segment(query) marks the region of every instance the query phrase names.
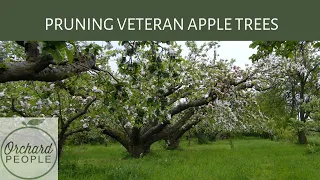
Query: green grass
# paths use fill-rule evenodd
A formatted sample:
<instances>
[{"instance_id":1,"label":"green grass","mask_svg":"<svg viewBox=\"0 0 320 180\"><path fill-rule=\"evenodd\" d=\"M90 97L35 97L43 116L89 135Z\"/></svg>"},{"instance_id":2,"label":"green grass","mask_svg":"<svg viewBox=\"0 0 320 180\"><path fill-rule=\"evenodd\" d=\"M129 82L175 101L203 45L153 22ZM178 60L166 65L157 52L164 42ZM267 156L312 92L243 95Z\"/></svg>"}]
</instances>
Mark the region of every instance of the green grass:
<instances>
[{"instance_id":1,"label":"green grass","mask_svg":"<svg viewBox=\"0 0 320 180\"><path fill-rule=\"evenodd\" d=\"M320 153L309 154L307 146L300 146L290 143L256 139L246 139L242 140L234 140L234 149L231 149L228 141L219 141L204 145L199 145L194 142L189 147L186 142L182 142L182 148L174 151L169 151L162 148L160 143L156 143L152 148L152 152L141 159L126 158L125 149L118 144L111 144L107 147L103 146L89 146L66 147L64 153L59 172L59 179L66 180L72 179L77 180L96 180L115 179L119 180L136 179L156 179L167 180L184 179L188 180L197 179L205 180L214 179L222 180L233 179L240 180L251 179L255 179L259 180L264 179L281 179L296 180L303 179L307 180L320 180Z\"/></svg>"},{"instance_id":2,"label":"green grass","mask_svg":"<svg viewBox=\"0 0 320 180\"><path fill-rule=\"evenodd\" d=\"M315 144L319 146L320 146L320 136L319 135L317 136L312 136L308 137L308 140L310 144Z\"/></svg>"}]
</instances>

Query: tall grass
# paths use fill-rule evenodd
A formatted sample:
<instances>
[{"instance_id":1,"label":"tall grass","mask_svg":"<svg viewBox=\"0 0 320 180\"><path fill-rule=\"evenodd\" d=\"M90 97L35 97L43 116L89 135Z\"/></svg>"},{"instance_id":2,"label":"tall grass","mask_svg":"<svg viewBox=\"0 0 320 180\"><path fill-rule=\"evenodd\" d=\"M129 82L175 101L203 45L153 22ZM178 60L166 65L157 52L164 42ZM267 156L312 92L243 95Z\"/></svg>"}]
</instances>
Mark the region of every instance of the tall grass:
<instances>
[{"instance_id":1,"label":"tall grass","mask_svg":"<svg viewBox=\"0 0 320 180\"><path fill-rule=\"evenodd\" d=\"M59 170L59 179L66 180L72 179L99 180L115 179L120 180L137 179L141 180L146 179L159 179L163 180L182 179L202 179L207 180L214 179L222 180L233 179L239 180L246 179L281 179L300 180L298 179L316 180L320 180L320 154L310 154L307 146L300 146L291 143L249 138L251 139L237 139L233 140L233 148L230 147L230 143L226 140L200 145L194 142L189 147L186 141L182 141L182 148L174 151L170 151L162 149L162 144L158 143L152 146L152 152L148 155L140 159L134 159L126 156L125 149L118 144L111 144L107 147L103 146L86 146L68 147L65 149Z\"/></svg>"}]
</instances>

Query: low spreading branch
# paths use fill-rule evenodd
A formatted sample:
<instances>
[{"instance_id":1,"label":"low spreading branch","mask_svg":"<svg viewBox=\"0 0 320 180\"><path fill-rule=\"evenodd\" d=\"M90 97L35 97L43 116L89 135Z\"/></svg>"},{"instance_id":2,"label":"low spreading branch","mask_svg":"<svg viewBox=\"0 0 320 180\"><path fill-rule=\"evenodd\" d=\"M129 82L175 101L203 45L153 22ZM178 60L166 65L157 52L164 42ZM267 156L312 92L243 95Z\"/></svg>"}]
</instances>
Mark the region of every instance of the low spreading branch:
<instances>
[{"instance_id":1,"label":"low spreading branch","mask_svg":"<svg viewBox=\"0 0 320 180\"><path fill-rule=\"evenodd\" d=\"M2 63L0 70L0 83L5 83L5 82L26 80L27 81L37 81L52 82L62 80L78 74L84 72L88 71L95 67L96 61L95 56L81 56L81 58L77 58L75 57L72 63L55 64L53 57L49 54L40 54L39 49L39 44L36 42L32 42L22 43L19 41L18 45L22 45L25 47L26 59L25 61L19 61ZM51 68L50 65L55 65Z\"/></svg>"},{"instance_id":2,"label":"low spreading branch","mask_svg":"<svg viewBox=\"0 0 320 180\"><path fill-rule=\"evenodd\" d=\"M79 112L75 115L67 120L65 123L63 128L61 129L65 129L68 128L71 123L75 120L87 113L87 112L89 108L96 100L96 98L95 98L88 103L86 105L83 110Z\"/></svg>"},{"instance_id":3,"label":"low spreading branch","mask_svg":"<svg viewBox=\"0 0 320 180\"><path fill-rule=\"evenodd\" d=\"M72 130L66 133L65 132L65 137L68 137L74 134L87 131L91 131L90 130L89 128L80 128L76 130Z\"/></svg>"}]
</instances>

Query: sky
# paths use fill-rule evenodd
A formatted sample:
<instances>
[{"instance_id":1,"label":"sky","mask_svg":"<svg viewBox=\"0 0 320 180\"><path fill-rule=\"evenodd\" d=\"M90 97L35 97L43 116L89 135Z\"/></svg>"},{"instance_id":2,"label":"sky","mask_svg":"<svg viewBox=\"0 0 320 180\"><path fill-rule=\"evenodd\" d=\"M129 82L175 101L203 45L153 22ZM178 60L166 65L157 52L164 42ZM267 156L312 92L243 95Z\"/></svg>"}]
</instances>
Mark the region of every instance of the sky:
<instances>
[{"instance_id":1,"label":"sky","mask_svg":"<svg viewBox=\"0 0 320 180\"><path fill-rule=\"evenodd\" d=\"M235 65L242 67L240 68L245 68L245 64L251 64L251 62L249 59L250 56L256 52L256 50L254 49L249 48L249 46L252 41L221 41L219 42L220 48L217 49L217 54L219 54L218 60L219 58L224 59L234 59L236 60ZM115 61L111 61L110 64L112 70L116 70L117 68ZM183 50L186 50L185 44L184 46L185 41L178 41L178 44L181 44ZM117 42L113 40L112 44L114 47L118 46ZM96 41L96 43L101 44L105 43L102 41ZM199 41L199 44L201 44L201 41Z\"/></svg>"},{"instance_id":2,"label":"sky","mask_svg":"<svg viewBox=\"0 0 320 180\"><path fill-rule=\"evenodd\" d=\"M242 68L246 67L245 66L245 64L251 64L251 62L249 59L250 56L256 52L256 50L254 49L249 48L249 45L253 42L251 41L221 41L219 42L220 48L217 49L217 54L219 54L218 60L219 58L224 59L234 59L237 61L234 63ZM179 44L183 44L185 43L184 41L180 41ZM199 44L201 44L201 41L199 41Z\"/></svg>"}]
</instances>

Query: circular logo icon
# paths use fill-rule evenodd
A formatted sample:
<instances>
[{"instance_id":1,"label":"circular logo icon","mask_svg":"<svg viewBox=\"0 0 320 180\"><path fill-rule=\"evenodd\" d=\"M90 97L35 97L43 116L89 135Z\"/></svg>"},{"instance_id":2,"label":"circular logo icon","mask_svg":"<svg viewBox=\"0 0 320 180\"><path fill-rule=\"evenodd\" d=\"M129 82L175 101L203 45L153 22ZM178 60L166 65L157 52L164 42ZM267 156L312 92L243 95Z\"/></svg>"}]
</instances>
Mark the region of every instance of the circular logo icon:
<instances>
[{"instance_id":1,"label":"circular logo icon","mask_svg":"<svg viewBox=\"0 0 320 180\"><path fill-rule=\"evenodd\" d=\"M10 133L4 140L1 146L1 160L5 168L13 175L19 178L24 179L36 179L41 177L47 174L54 166L57 160L57 156L58 156L56 143L49 133L39 128L35 127L25 127L14 130Z\"/></svg>"}]
</instances>

